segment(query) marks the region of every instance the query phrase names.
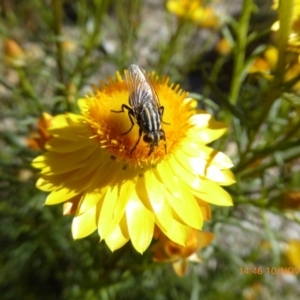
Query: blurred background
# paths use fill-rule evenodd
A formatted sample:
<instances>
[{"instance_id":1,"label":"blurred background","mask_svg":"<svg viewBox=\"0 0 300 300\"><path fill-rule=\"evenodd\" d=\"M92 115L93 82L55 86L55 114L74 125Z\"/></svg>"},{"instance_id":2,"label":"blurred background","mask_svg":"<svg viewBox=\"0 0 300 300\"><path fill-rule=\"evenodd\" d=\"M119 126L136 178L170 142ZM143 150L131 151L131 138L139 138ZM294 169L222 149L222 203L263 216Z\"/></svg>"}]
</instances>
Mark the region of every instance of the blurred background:
<instances>
[{"instance_id":1,"label":"blurred background","mask_svg":"<svg viewBox=\"0 0 300 300\"><path fill-rule=\"evenodd\" d=\"M0 46L2 50L0 70L0 296L2 300L29 299L159 299L297 299L300 295L300 173L300 104L299 91L300 69L299 56L300 50L299 1L244 0L175 0L171 1L155 0L76 0L30 0L24 1L0 0ZM74 241L71 235L72 216L62 216L62 206L43 206L47 194L36 189L37 171L31 167L31 160L41 152L37 139L37 121L44 111L53 115L68 111L79 112L75 101L92 90L91 84L97 85L118 71L123 72L133 62L149 72L170 76L170 81L178 83L198 101L199 107L212 113L216 119L228 123L228 133L212 146L229 155L235 164L237 183L227 189L236 204L231 208L214 207L211 221L206 224L205 230L215 233L213 242L201 251L202 263L189 264L187 273L180 277L174 273L171 264L153 262L151 250L140 256L129 243L113 253L99 239L97 233L81 240Z\"/></svg>"}]
</instances>

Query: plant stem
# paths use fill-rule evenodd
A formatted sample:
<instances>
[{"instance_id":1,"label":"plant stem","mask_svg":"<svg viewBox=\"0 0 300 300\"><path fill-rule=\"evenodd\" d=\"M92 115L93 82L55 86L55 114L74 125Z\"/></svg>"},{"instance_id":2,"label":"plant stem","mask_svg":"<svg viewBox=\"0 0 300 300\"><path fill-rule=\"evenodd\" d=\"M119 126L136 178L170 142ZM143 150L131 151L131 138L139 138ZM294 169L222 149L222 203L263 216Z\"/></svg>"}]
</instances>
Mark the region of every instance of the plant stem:
<instances>
[{"instance_id":1,"label":"plant stem","mask_svg":"<svg viewBox=\"0 0 300 300\"><path fill-rule=\"evenodd\" d=\"M55 35L55 42L57 50L56 57L57 64L58 70L58 78L59 82L63 84L64 82L64 74L63 53L63 47L61 39L62 27L62 5L61 0L51 0L52 7L54 16L53 26L53 30Z\"/></svg>"},{"instance_id":2,"label":"plant stem","mask_svg":"<svg viewBox=\"0 0 300 300\"><path fill-rule=\"evenodd\" d=\"M229 94L229 101L234 105L236 104L238 99L241 86L244 76L242 76L244 69L245 54L246 50L248 30L250 17L253 7L253 0L244 0L243 4L243 8L236 32L237 37L235 46L234 51L234 57L233 76Z\"/></svg>"}]
</instances>

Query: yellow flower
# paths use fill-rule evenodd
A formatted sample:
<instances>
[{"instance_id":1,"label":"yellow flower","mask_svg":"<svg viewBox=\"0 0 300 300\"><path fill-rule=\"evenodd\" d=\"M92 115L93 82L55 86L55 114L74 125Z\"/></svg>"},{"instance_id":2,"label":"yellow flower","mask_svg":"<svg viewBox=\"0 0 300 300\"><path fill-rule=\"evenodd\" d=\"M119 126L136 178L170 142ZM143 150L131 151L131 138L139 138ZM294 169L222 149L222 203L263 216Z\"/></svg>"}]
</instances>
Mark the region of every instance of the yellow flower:
<instances>
[{"instance_id":1,"label":"yellow flower","mask_svg":"<svg viewBox=\"0 0 300 300\"><path fill-rule=\"evenodd\" d=\"M39 120L38 118L37 127L37 131L32 133L31 134L29 138L27 138L27 144L29 148L36 150L43 150L47 141L51 138L51 134L48 132L48 128L52 125L51 124L53 116L47 113L43 113L41 118Z\"/></svg>"},{"instance_id":2,"label":"yellow flower","mask_svg":"<svg viewBox=\"0 0 300 300\"><path fill-rule=\"evenodd\" d=\"M287 248L284 253L285 256L290 266L296 267L300 267L300 255L299 257L300 249L300 240L290 240L288 243Z\"/></svg>"},{"instance_id":3,"label":"yellow flower","mask_svg":"<svg viewBox=\"0 0 300 300\"><path fill-rule=\"evenodd\" d=\"M300 209L300 192L291 190L292 191L287 191L283 193L282 198L280 198L279 207L285 209Z\"/></svg>"},{"instance_id":4,"label":"yellow flower","mask_svg":"<svg viewBox=\"0 0 300 300\"><path fill-rule=\"evenodd\" d=\"M17 42L12 39L9 38L5 40L4 45L4 56L6 63L14 67L22 67L26 65L26 55L22 48L21 48Z\"/></svg>"},{"instance_id":5,"label":"yellow flower","mask_svg":"<svg viewBox=\"0 0 300 300\"><path fill-rule=\"evenodd\" d=\"M289 49L290 51L294 51L295 52L300 53L300 0L294 0L293 6L292 17L292 26L288 41ZM277 21L272 25L271 30L275 32L277 32L278 31L280 26L279 21ZM274 0L272 8L276 10L280 9L278 0Z\"/></svg>"},{"instance_id":6,"label":"yellow flower","mask_svg":"<svg viewBox=\"0 0 300 300\"><path fill-rule=\"evenodd\" d=\"M266 298L267 290L268 290L266 286L264 286L261 282L255 281L254 282L250 284L250 286L247 285L243 290L242 295L242 299L245 300L253 300L262 299Z\"/></svg>"},{"instance_id":7,"label":"yellow flower","mask_svg":"<svg viewBox=\"0 0 300 300\"><path fill-rule=\"evenodd\" d=\"M196 262L201 262L201 258L198 252L203 248L207 246L213 239L213 234L209 232L205 232L193 229L191 228L189 238L185 246L180 245L172 241L167 237L163 234L160 234L157 243L153 245L152 249L155 261L160 262L172 262L173 269L178 276L183 276L186 272L189 261Z\"/></svg>"},{"instance_id":8,"label":"yellow flower","mask_svg":"<svg viewBox=\"0 0 300 300\"><path fill-rule=\"evenodd\" d=\"M230 43L226 38L223 38L219 40L216 46L216 50L220 55L225 56L231 53L232 49L232 45Z\"/></svg>"},{"instance_id":9,"label":"yellow flower","mask_svg":"<svg viewBox=\"0 0 300 300\"><path fill-rule=\"evenodd\" d=\"M205 28L213 28L218 27L219 23L218 18L215 13L212 7L208 6L203 6L201 0L168 0L166 6L168 11L169 11L181 18L186 18L184 19L190 20L199 26Z\"/></svg>"},{"instance_id":10,"label":"yellow flower","mask_svg":"<svg viewBox=\"0 0 300 300\"><path fill-rule=\"evenodd\" d=\"M257 73L257 72L261 73L265 73L265 75L268 75L275 68L278 58L278 49L272 46L269 46L265 51L262 56L257 58L253 63L248 72L251 73Z\"/></svg>"},{"instance_id":11,"label":"yellow flower","mask_svg":"<svg viewBox=\"0 0 300 300\"><path fill-rule=\"evenodd\" d=\"M262 56L257 58L253 63L248 72L251 73L262 73L266 79L272 79L273 77L272 73L275 69L277 63L278 57L278 49L272 46L269 46L265 51ZM284 81L286 82L295 78L300 75L300 62L297 55L296 57L293 53L290 53L289 60L287 63L284 77ZM295 92L300 92L300 82L295 83L291 89Z\"/></svg>"},{"instance_id":12,"label":"yellow flower","mask_svg":"<svg viewBox=\"0 0 300 300\"><path fill-rule=\"evenodd\" d=\"M83 115L70 114L60 115L53 118L49 131L52 136L46 146L47 152L33 160L33 166L42 170L36 186L40 189L50 193L45 201L48 205L64 203L64 214L75 213L71 230L75 239L86 237L96 230L112 251L121 247L130 239L136 251L143 253L150 244L154 234L155 225L171 240L180 245L186 245L192 228L201 230L204 220L210 219L210 208L209 203L226 206L232 205L231 196L219 186L234 184L234 176L230 170L232 163L226 155L206 146L226 132L224 124L214 121L211 115L202 111L196 114L195 101L187 97L187 93L173 84L169 85L166 77L160 80L154 73L150 77L164 110L162 126L166 136L167 153L165 153L165 142L161 141L149 157L149 145L141 140L133 153L132 150L139 136L139 129L137 124L126 134L131 125L128 113L115 113L111 110L120 110L122 104L128 105L128 92L126 83L118 72L115 78L110 78L107 83L101 83L101 88L95 87L95 92L78 101Z\"/></svg>"}]
</instances>

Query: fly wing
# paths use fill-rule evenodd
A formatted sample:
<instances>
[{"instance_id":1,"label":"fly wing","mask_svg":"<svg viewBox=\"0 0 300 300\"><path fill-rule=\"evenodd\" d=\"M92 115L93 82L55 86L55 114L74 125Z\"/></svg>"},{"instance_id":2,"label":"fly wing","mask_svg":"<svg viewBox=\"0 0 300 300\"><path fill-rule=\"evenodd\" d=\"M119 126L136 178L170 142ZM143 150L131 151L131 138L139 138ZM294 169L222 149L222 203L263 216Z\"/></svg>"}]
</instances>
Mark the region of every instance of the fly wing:
<instances>
[{"instance_id":1,"label":"fly wing","mask_svg":"<svg viewBox=\"0 0 300 300\"><path fill-rule=\"evenodd\" d=\"M143 103L148 102L146 101L154 102L154 104L158 109L160 106L159 101L156 93L150 79L147 75L139 66L132 64L128 68L125 74L125 77L129 93L129 104L132 106L133 110L139 109Z\"/></svg>"},{"instance_id":2,"label":"fly wing","mask_svg":"<svg viewBox=\"0 0 300 300\"><path fill-rule=\"evenodd\" d=\"M160 103L158 96L153 85L151 80L145 71L141 69L141 70L143 73L147 82L149 87L150 87L153 101L154 101L154 104L158 110L159 110L161 106Z\"/></svg>"}]
</instances>

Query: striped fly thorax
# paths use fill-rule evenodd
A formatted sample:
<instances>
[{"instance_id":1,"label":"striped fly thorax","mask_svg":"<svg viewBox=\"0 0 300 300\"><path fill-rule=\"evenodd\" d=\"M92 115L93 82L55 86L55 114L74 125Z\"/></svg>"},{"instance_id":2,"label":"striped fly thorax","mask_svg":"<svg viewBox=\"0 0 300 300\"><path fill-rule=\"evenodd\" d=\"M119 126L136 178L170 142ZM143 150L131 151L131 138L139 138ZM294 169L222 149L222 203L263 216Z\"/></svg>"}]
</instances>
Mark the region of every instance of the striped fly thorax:
<instances>
[{"instance_id":1,"label":"striped fly thorax","mask_svg":"<svg viewBox=\"0 0 300 300\"><path fill-rule=\"evenodd\" d=\"M139 127L139 136L137 141L131 152L132 154L140 141L142 134L143 136L143 141L150 145L149 156L158 145L159 142L162 138L165 142L165 153L166 151L166 142L165 133L161 126L164 107L160 105L159 99L151 82L146 73L141 68L136 65L130 65L125 74L125 77L129 93L129 101L130 107L124 104L121 106L122 110L112 112L123 112L126 108L132 125L128 131L122 134L126 134L131 131L131 130L136 122Z\"/></svg>"}]
</instances>

